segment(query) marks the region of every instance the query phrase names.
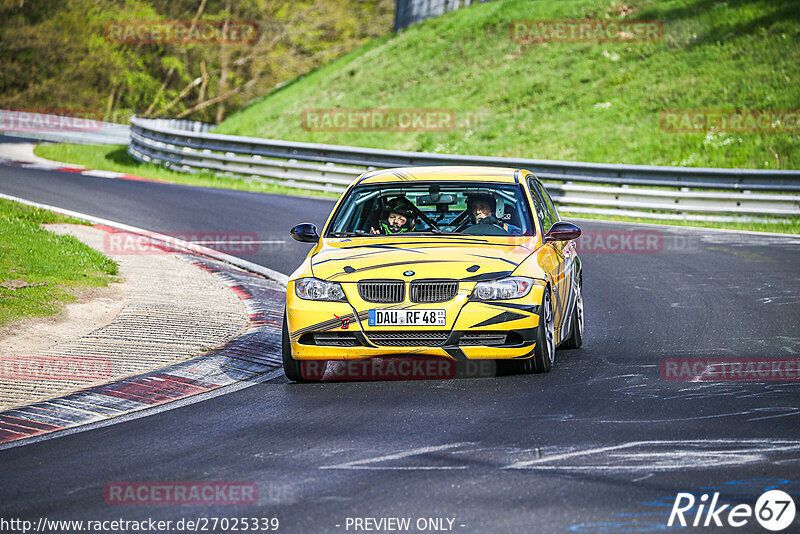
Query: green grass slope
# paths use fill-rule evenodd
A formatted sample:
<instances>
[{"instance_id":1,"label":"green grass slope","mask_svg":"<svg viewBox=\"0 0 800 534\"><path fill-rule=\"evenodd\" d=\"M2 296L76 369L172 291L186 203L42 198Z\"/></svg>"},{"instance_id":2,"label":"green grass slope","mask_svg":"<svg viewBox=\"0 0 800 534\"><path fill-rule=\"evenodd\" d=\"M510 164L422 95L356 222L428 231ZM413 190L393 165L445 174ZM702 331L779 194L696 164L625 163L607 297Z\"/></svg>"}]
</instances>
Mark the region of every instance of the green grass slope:
<instances>
[{"instance_id":1,"label":"green grass slope","mask_svg":"<svg viewBox=\"0 0 800 534\"><path fill-rule=\"evenodd\" d=\"M628 0L623 4L606 0L501 0L472 6L419 24L399 34L379 39L272 93L224 121L215 131L222 133L348 145L450 153L641 164L759 168L800 168L800 133L673 133L662 130L659 118L662 110L741 109L800 110L800 6L796 0ZM509 24L516 19L598 19L662 20L664 39L653 43L555 43L521 44L510 39ZM324 132L303 130L301 112L329 108L352 109L387 108L435 108L455 111L456 129L444 132Z\"/></svg>"},{"instance_id":2,"label":"green grass slope","mask_svg":"<svg viewBox=\"0 0 800 534\"><path fill-rule=\"evenodd\" d=\"M114 261L69 235L57 235L40 227L44 223L80 223L74 219L0 198L0 327L24 318L54 315L67 303L76 300L76 294L89 287L105 286L117 279L118 267Z\"/></svg>"}]
</instances>

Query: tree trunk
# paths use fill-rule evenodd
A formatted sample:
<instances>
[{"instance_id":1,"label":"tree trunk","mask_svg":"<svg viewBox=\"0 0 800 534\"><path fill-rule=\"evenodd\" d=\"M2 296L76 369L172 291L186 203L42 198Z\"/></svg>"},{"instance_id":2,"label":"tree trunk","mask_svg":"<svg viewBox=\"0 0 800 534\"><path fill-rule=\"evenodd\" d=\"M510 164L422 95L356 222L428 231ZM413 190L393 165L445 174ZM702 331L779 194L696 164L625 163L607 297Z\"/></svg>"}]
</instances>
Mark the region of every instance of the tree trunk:
<instances>
[{"instance_id":1,"label":"tree trunk","mask_svg":"<svg viewBox=\"0 0 800 534\"><path fill-rule=\"evenodd\" d=\"M220 78L218 86L218 95L225 95L226 93L229 69L229 61L230 57L228 45L220 43L220 61L221 67ZM216 112L215 123L218 124L222 122L225 114L226 105L225 98L219 101ZM226 20L223 27L223 35L227 35L229 26L229 20ZM226 4L226 10L230 15L230 0Z\"/></svg>"}]
</instances>

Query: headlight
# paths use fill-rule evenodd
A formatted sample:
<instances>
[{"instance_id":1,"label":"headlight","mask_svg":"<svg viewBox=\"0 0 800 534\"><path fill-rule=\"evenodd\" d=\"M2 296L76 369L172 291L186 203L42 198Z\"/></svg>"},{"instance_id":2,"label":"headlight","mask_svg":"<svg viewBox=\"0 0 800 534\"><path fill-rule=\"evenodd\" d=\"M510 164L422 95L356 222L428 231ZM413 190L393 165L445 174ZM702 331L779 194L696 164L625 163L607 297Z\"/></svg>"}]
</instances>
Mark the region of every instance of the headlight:
<instances>
[{"instance_id":1,"label":"headlight","mask_svg":"<svg viewBox=\"0 0 800 534\"><path fill-rule=\"evenodd\" d=\"M314 278L302 278L295 281L295 291L297 296L302 299L310 300L346 302L346 298L340 283L330 282Z\"/></svg>"},{"instance_id":2,"label":"headlight","mask_svg":"<svg viewBox=\"0 0 800 534\"><path fill-rule=\"evenodd\" d=\"M534 280L529 278L521 277L510 277L499 280L478 282L472 292L471 296L471 300L485 301L488 300L500 300L520 298L529 293L534 284Z\"/></svg>"}]
</instances>

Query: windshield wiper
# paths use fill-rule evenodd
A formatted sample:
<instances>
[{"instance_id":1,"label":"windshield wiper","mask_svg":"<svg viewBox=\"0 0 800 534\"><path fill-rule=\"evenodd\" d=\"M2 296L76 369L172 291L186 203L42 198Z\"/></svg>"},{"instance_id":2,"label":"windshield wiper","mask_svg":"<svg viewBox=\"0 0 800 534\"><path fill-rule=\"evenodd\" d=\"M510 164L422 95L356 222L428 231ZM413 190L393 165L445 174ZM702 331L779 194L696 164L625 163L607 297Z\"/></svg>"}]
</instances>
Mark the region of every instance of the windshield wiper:
<instances>
[{"instance_id":1,"label":"windshield wiper","mask_svg":"<svg viewBox=\"0 0 800 534\"><path fill-rule=\"evenodd\" d=\"M358 237L374 235L369 233L362 230L358 230L354 232L346 232L342 231L338 232L329 232L328 235L330 237Z\"/></svg>"},{"instance_id":2,"label":"windshield wiper","mask_svg":"<svg viewBox=\"0 0 800 534\"><path fill-rule=\"evenodd\" d=\"M452 232L448 232L440 229L433 229L433 228L428 230L422 231L408 232L412 234L427 235L436 235L449 234Z\"/></svg>"},{"instance_id":3,"label":"windshield wiper","mask_svg":"<svg viewBox=\"0 0 800 534\"><path fill-rule=\"evenodd\" d=\"M354 232L329 232L328 236L333 237L353 237L359 235Z\"/></svg>"}]
</instances>

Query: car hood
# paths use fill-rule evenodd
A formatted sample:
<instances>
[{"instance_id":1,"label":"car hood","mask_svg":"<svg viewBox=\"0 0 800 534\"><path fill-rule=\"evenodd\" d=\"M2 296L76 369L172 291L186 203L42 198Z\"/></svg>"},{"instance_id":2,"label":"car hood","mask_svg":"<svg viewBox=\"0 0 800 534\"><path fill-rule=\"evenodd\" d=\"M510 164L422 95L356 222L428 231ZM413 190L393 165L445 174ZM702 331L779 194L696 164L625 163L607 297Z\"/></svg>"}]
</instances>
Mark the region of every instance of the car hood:
<instances>
[{"instance_id":1,"label":"car hood","mask_svg":"<svg viewBox=\"0 0 800 534\"><path fill-rule=\"evenodd\" d=\"M318 251L311 258L313 277L340 282L354 282L365 279L403 279L406 271L414 271L406 276L414 279L427 278L446 278L470 281L496 279L511 274L522 261L535 250L536 240L529 236L511 237L439 236L405 236L397 238L381 237L372 237L345 239L324 239Z\"/></svg>"}]
</instances>

